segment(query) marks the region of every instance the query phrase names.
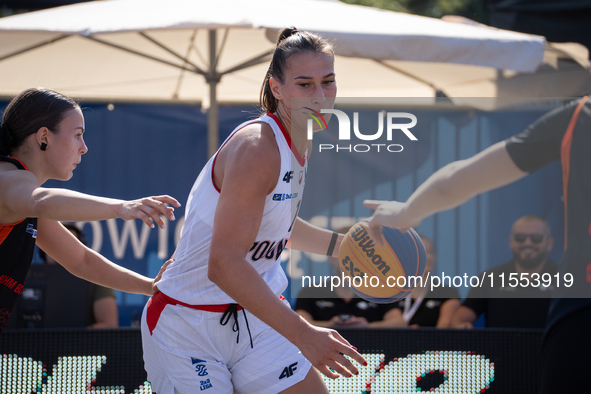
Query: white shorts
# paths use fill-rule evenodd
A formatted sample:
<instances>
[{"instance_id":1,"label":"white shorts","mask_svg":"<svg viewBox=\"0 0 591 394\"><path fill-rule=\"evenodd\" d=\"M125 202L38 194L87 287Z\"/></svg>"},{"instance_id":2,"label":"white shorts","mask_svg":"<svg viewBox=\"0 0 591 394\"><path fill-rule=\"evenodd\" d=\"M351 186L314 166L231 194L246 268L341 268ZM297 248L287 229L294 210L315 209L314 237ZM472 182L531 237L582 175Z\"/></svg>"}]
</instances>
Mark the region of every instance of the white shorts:
<instances>
[{"instance_id":1,"label":"white shorts","mask_svg":"<svg viewBox=\"0 0 591 394\"><path fill-rule=\"evenodd\" d=\"M238 311L239 339L237 344L238 333L233 331L234 317L230 317L228 324L223 326L219 323L223 313L202 311L179 305L161 304L162 297L153 296L144 309L141 328L145 368L154 393L161 394L188 393L221 394L242 393L276 394L304 380L312 364L304 357L299 349L285 338L253 315L246 312L253 344L252 349L243 311ZM158 308L163 311L157 316ZM156 297L158 302L152 302ZM149 323L147 318L149 312Z\"/></svg>"}]
</instances>

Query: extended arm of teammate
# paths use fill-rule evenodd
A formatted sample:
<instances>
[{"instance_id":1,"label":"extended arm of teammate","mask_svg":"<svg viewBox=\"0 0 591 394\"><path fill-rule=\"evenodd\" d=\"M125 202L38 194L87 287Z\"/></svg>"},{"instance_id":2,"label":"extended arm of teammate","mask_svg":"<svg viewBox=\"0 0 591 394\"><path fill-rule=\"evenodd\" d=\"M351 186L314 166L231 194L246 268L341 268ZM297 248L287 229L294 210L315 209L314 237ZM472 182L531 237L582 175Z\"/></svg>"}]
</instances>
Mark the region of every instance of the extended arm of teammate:
<instances>
[{"instance_id":1,"label":"extended arm of teammate","mask_svg":"<svg viewBox=\"0 0 591 394\"><path fill-rule=\"evenodd\" d=\"M381 226L385 225L403 230L420 225L422 219L438 212L456 207L479 194L511 183L524 177L527 173L519 169L515 164L507 151L504 140L468 159L451 163L437 171L422 184L405 203L367 200L363 202L365 206L376 210L370 219L369 230L375 242L383 246L383 240L381 234Z\"/></svg>"},{"instance_id":2,"label":"extended arm of teammate","mask_svg":"<svg viewBox=\"0 0 591 394\"><path fill-rule=\"evenodd\" d=\"M350 377L351 373L358 373L357 368L343 355L348 355L360 363L366 362L336 331L315 327L293 311L278 298L251 264L244 259L257 235L262 219L266 195L274 188L279 175L280 159L272 130L264 125L257 125L263 129L257 132L256 126L248 126L235 134L219 154L214 171L214 178L221 190L215 215L207 277L234 300L297 346L311 363L321 372L327 376L335 378L340 374ZM330 372L329 367L337 372Z\"/></svg>"},{"instance_id":3,"label":"extended arm of teammate","mask_svg":"<svg viewBox=\"0 0 591 394\"><path fill-rule=\"evenodd\" d=\"M49 188L40 187L37 178L31 172L18 170L4 171L0 179L0 199L15 218L35 217L60 221L92 221L119 218L126 220L138 218L142 220L151 227L155 227L153 222L162 227L164 223L160 215L164 215L170 220L174 220L173 208L165 204L170 204L176 207L180 207L179 201L167 195L143 198L129 201L93 196L65 189Z\"/></svg>"},{"instance_id":4,"label":"extended arm of teammate","mask_svg":"<svg viewBox=\"0 0 591 394\"><path fill-rule=\"evenodd\" d=\"M165 268L171 261L164 264L156 279L150 279L113 263L91 249L85 246L60 223L52 220L38 219L37 244L42 250L52 257L74 275L94 283L117 290L138 294L151 295L158 290L156 284L160 279L161 275Z\"/></svg>"}]
</instances>

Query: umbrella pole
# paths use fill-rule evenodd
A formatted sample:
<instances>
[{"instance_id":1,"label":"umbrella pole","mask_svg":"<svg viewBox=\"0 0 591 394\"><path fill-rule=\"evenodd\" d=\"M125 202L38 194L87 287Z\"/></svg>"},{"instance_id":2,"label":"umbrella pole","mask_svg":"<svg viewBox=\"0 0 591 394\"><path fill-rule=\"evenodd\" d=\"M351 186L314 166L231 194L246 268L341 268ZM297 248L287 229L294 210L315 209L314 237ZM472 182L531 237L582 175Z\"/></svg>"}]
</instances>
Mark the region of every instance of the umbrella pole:
<instances>
[{"instance_id":1,"label":"umbrella pole","mask_svg":"<svg viewBox=\"0 0 591 394\"><path fill-rule=\"evenodd\" d=\"M209 100L210 106L208 112L208 132L207 136L208 146L208 158L212 157L218 149L219 143L219 108L217 100L217 86L220 80L220 75L216 72L217 65L216 44L216 30L212 28L209 32L209 58L210 62L209 67L209 71L206 77L207 82L209 85Z\"/></svg>"},{"instance_id":2,"label":"umbrella pole","mask_svg":"<svg viewBox=\"0 0 591 394\"><path fill-rule=\"evenodd\" d=\"M216 152L218 148L219 144L219 109L216 96L217 87L218 81L209 81L210 95L210 107L208 111L208 158L212 157Z\"/></svg>"}]
</instances>

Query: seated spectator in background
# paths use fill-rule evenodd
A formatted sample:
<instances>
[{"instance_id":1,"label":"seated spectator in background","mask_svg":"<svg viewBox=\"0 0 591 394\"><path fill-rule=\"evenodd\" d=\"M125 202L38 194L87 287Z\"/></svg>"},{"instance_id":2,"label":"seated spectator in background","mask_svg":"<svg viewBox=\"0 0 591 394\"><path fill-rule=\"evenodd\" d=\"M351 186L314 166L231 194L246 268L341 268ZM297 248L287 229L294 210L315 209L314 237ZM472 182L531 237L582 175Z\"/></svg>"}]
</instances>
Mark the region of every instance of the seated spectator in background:
<instances>
[{"instance_id":1,"label":"seated spectator in background","mask_svg":"<svg viewBox=\"0 0 591 394\"><path fill-rule=\"evenodd\" d=\"M545 326L550 300L548 293L552 290L553 285L545 287L540 277L544 274L553 275L557 273L557 265L548 258L548 254L552 249L554 241L551 236L549 224L543 218L533 215L526 215L516 220L512 227L512 233L509 239L509 245L513 255L513 259L506 263L494 268L486 273L487 278L492 272L494 280L494 287L486 286L487 282L481 287L475 287L471 288L466 299L453 317L452 326L459 328L472 328L474 323L481 314L485 315L486 327L525 328L541 328ZM522 278L522 274L532 282L532 274L540 274L539 286L523 287L519 285L513 288L509 284L510 273L517 273L518 280ZM504 287L501 287L501 277L504 273Z\"/></svg>"},{"instance_id":2,"label":"seated spectator in background","mask_svg":"<svg viewBox=\"0 0 591 394\"><path fill-rule=\"evenodd\" d=\"M429 283L423 283L422 287L416 287L412 292L410 296L399 301L394 304L396 309L393 312L393 319L397 319L399 326L418 327L436 327L441 328L450 327L452 318L459 307L461 303L458 291L452 287L436 287L431 291ZM433 244L430 239L421 234L420 236L425 246L427 256L425 273L423 277L426 278L427 272L433 272L436 263L435 250Z\"/></svg>"},{"instance_id":3,"label":"seated spectator in background","mask_svg":"<svg viewBox=\"0 0 591 394\"><path fill-rule=\"evenodd\" d=\"M116 302L114 290L92 283L88 282L90 295L91 306L89 305L88 328L115 328L119 327L118 309ZM62 223L66 228L84 244L87 245L86 237L83 231L74 225L67 223ZM39 256L48 264L55 264L57 263L51 256L47 255L41 250L39 250ZM69 313L65 304L63 309L64 313ZM72 297L76 297L76 294L72 294ZM78 280L83 280L78 278ZM26 289L26 281L25 286Z\"/></svg>"},{"instance_id":4,"label":"seated spectator in background","mask_svg":"<svg viewBox=\"0 0 591 394\"><path fill-rule=\"evenodd\" d=\"M394 312L397 311L392 304L378 304L364 300L356 295L350 287L344 286L336 288L332 292L330 287L305 287L299 292L294 310L312 324L323 327L395 327L400 325L400 320L395 318ZM333 275L340 275L340 271L337 258L328 258L334 270ZM338 229L337 233L346 233L350 227Z\"/></svg>"}]
</instances>

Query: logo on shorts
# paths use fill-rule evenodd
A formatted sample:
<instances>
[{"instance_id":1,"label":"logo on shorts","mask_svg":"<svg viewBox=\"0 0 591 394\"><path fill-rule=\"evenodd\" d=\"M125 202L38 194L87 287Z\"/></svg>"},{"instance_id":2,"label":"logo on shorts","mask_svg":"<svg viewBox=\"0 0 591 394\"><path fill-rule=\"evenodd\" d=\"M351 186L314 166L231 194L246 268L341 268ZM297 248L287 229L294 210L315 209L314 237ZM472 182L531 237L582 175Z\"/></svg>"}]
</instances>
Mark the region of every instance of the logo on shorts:
<instances>
[{"instance_id":1,"label":"logo on shorts","mask_svg":"<svg viewBox=\"0 0 591 394\"><path fill-rule=\"evenodd\" d=\"M297 367L298 362L296 362L284 368L280 376L279 377L280 380L284 378L288 378L288 377L292 376L297 369L296 365Z\"/></svg>"},{"instance_id":2,"label":"logo on shorts","mask_svg":"<svg viewBox=\"0 0 591 394\"><path fill-rule=\"evenodd\" d=\"M198 374L198 376L204 376L208 375L207 369L205 363L206 365L206 361L191 357L192 365L195 365L196 371Z\"/></svg>"},{"instance_id":3,"label":"logo on shorts","mask_svg":"<svg viewBox=\"0 0 591 394\"><path fill-rule=\"evenodd\" d=\"M201 391L204 390L211 388L212 388L212 383L211 385L210 379L207 379L203 381L200 381L200 389Z\"/></svg>"}]
</instances>

